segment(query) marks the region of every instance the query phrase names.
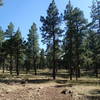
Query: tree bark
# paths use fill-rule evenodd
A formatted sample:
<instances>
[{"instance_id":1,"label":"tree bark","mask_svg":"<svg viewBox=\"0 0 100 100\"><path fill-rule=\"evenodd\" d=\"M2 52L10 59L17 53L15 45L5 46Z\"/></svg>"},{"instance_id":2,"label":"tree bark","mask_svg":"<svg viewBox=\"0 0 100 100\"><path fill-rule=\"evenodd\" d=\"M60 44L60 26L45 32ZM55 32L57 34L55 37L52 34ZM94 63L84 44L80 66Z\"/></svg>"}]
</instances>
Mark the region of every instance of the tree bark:
<instances>
[{"instance_id":1,"label":"tree bark","mask_svg":"<svg viewBox=\"0 0 100 100\"><path fill-rule=\"evenodd\" d=\"M19 53L18 49L17 49L16 62L16 73L18 77L19 75Z\"/></svg>"},{"instance_id":2,"label":"tree bark","mask_svg":"<svg viewBox=\"0 0 100 100\"><path fill-rule=\"evenodd\" d=\"M5 70L5 60L3 58L3 74Z\"/></svg>"},{"instance_id":3,"label":"tree bark","mask_svg":"<svg viewBox=\"0 0 100 100\"><path fill-rule=\"evenodd\" d=\"M52 73L54 81L56 78L56 70L55 57L55 33L53 36L53 73Z\"/></svg>"},{"instance_id":4,"label":"tree bark","mask_svg":"<svg viewBox=\"0 0 100 100\"><path fill-rule=\"evenodd\" d=\"M10 56L10 73L12 76L12 53Z\"/></svg>"},{"instance_id":5,"label":"tree bark","mask_svg":"<svg viewBox=\"0 0 100 100\"><path fill-rule=\"evenodd\" d=\"M37 71L36 64L36 57L33 56L33 63L35 75L37 75Z\"/></svg>"}]
</instances>

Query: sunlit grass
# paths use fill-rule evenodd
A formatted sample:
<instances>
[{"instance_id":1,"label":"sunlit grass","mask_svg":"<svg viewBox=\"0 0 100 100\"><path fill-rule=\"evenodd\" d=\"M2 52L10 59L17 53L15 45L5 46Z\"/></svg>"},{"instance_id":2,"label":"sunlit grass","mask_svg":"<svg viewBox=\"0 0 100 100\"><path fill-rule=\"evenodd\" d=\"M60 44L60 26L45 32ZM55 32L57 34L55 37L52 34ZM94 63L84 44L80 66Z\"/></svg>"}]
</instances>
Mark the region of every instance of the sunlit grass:
<instances>
[{"instance_id":1,"label":"sunlit grass","mask_svg":"<svg viewBox=\"0 0 100 100\"><path fill-rule=\"evenodd\" d=\"M52 70L48 69L44 69L42 70L43 69L37 71L37 75L34 75L34 71L32 69L27 75L24 71L20 71L20 75L18 77L14 71L12 76L11 74L10 76L9 71L7 71L4 73L2 73L1 69L0 71L0 79L9 79L7 80L11 79L9 80L14 79L19 79L19 80L23 79L27 80L26 79L30 80L41 79L51 79L49 80L53 81L52 78ZM75 76L74 76L72 81L70 81L69 76L69 75L68 71L64 70L65 69L61 69L57 71L57 75L55 76L57 76L55 82L61 83L59 82L64 83L79 84L81 84L86 85L84 84L93 85L99 85L100 83L100 78L96 78L92 76L86 76L88 75L84 76L86 75L81 76L76 82ZM82 71L82 74L84 74L84 71Z\"/></svg>"}]
</instances>

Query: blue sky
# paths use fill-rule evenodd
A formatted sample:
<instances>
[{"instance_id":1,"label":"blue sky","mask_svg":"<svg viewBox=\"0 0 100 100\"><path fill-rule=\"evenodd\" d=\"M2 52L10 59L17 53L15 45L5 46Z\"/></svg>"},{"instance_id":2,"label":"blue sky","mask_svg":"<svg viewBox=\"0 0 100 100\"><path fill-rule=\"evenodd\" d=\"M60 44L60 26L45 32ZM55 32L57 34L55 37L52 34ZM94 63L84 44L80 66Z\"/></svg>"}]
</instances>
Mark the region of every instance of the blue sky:
<instances>
[{"instance_id":1,"label":"blue sky","mask_svg":"<svg viewBox=\"0 0 100 100\"><path fill-rule=\"evenodd\" d=\"M0 9L0 25L4 30L7 29L8 24L11 22L15 25L15 32L16 30L19 26L22 33L22 36L25 38L27 38L28 31L30 28L33 22L35 22L37 24L38 32L40 39L38 40L42 40L41 39L39 28L41 26L40 17L41 15L44 16L46 15L46 11L49 5L52 0L4 0L4 4ZM74 7L78 7L85 12L84 13L84 14L86 18L90 20L90 10L89 6L91 5L92 0L71 0L71 1L74 6ZM57 6L59 10L59 12L62 12L63 13L64 8L65 10L66 5L68 2L68 0L55 0ZM40 42L40 47L44 46L41 43Z\"/></svg>"}]
</instances>

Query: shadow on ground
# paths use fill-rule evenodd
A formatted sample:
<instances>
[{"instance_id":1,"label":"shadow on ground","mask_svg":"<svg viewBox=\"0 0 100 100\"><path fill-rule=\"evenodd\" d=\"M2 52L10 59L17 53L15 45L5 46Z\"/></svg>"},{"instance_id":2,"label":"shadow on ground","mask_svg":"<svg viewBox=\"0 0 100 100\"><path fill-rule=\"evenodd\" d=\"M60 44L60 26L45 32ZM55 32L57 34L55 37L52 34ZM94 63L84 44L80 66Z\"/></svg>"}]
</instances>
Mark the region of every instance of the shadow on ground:
<instances>
[{"instance_id":1,"label":"shadow on ground","mask_svg":"<svg viewBox=\"0 0 100 100\"><path fill-rule=\"evenodd\" d=\"M100 89L95 89L88 92L92 95L89 96L86 96L87 99L85 100L100 100Z\"/></svg>"},{"instance_id":2,"label":"shadow on ground","mask_svg":"<svg viewBox=\"0 0 100 100\"><path fill-rule=\"evenodd\" d=\"M87 99L85 100L100 100L100 96L88 96L86 97Z\"/></svg>"},{"instance_id":3,"label":"shadow on ground","mask_svg":"<svg viewBox=\"0 0 100 100\"><path fill-rule=\"evenodd\" d=\"M68 82L68 80L55 80L55 82L60 84L64 84Z\"/></svg>"},{"instance_id":4,"label":"shadow on ground","mask_svg":"<svg viewBox=\"0 0 100 100\"><path fill-rule=\"evenodd\" d=\"M70 76L66 73L57 73L57 75L56 76L60 78L68 78ZM52 74L50 73L40 73L37 75L41 76L52 77Z\"/></svg>"},{"instance_id":5,"label":"shadow on ground","mask_svg":"<svg viewBox=\"0 0 100 100\"><path fill-rule=\"evenodd\" d=\"M99 95L100 97L100 89L95 89L89 92L91 95Z\"/></svg>"},{"instance_id":6,"label":"shadow on ground","mask_svg":"<svg viewBox=\"0 0 100 100\"><path fill-rule=\"evenodd\" d=\"M80 79L77 81L74 80L69 82L72 83L74 85L100 85L100 80L94 80L96 81L92 80L94 81L89 80L91 81L87 80L84 80Z\"/></svg>"},{"instance_id":7,"label":"shadow on ground","mask_svg":"<svg viewBox=\"0 0 100 100\"><path fill-rule=\"evenodd\" d=\"M0 83L10 84L11 83L18 83L22 84L31 83L38 84L45 83L51 81L50 79L40 79L28 80L22 80L14 79L10 80L4 79L0 79Z\"/></svg>"}]
</instances>

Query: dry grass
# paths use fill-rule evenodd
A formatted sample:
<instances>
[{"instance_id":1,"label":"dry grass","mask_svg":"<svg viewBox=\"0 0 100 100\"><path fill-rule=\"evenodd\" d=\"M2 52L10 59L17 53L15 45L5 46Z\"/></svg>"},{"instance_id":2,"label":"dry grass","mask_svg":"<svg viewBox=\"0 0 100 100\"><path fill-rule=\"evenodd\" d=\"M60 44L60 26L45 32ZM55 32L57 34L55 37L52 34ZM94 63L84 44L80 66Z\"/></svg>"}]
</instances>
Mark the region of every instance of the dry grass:
<instances>
[{"instance_id":1,"label":"dry grass","mask_svg":"<svg viewBox=\"0 0 100 100\"><path fill-rule=\"evenodd\" d=\"M67 87L71 86L70 85L73 87L69 87L73 90L77 91L78 93L78 94L82 95L86 95L99 96L100 94L100 78L91 77L89 76L85 76L84 74L83 78L82 76L77 82L74 77L72 81L69 80L68 73L67 74L66 70L59 70L57 74L57 79L55 80L56 81L52 80L51 73L53 71L47 69L43 70L38 70L38 75L36 76L35 77L34 72L31 71L30 73L32 74L27 74L27 76L24 72L20 72L23 73L18 76L16 76L15 72L12 77L9 73L10 72L6 72L3 74L1 70L0 73L0 83L1 81L0 85L2 85L4 86L4 89L3 90L7 89L7 88L11 90L14 90L14 88L24 88L20 85L16 85L16 84L12 86L10 86L4 83L12 82L10 83L18 83L18 84L23 80L27 80L28 82L27 86L32 86L34 87L39 86L37 87L41 86L45 87L46 86L50 86L61 85ZM1 88L0 90L1 92ZM3 86L0 86L1 87Z\"/></svg>"}]
</instances>

